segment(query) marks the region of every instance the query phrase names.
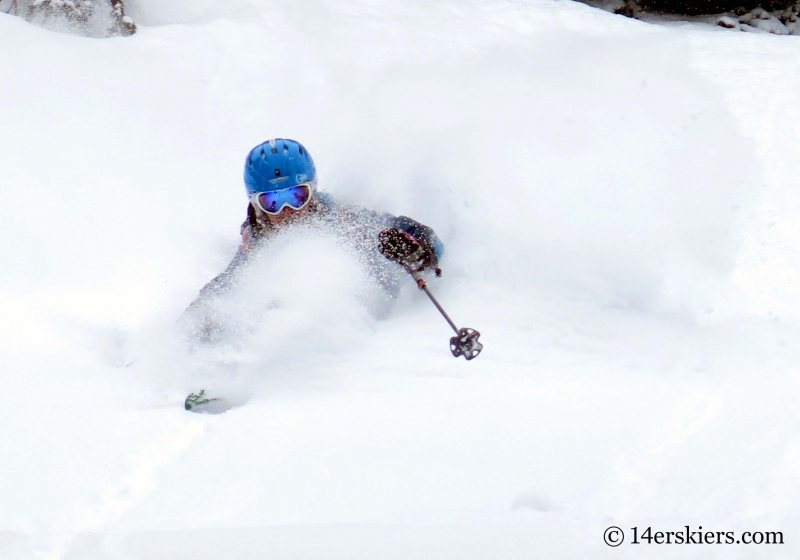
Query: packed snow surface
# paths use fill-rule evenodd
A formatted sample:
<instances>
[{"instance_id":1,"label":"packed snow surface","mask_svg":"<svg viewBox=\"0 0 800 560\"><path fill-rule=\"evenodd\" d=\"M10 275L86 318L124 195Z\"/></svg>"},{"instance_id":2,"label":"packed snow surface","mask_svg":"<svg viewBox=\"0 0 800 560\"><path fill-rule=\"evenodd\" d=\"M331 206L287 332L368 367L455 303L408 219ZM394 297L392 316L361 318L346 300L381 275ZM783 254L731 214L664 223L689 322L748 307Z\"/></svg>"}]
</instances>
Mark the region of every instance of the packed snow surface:
<instances>
[{"instance_id":1,"label":"packed snow surface","mask_svg":"<svg viewBox=\"0 0 800 560\"><path fill-rule=\"evenodd\" d=\"M92 559L257 558L320 559L795 558L800 548L800 353L800 195L800 38L731 33L707 24L652 24L621 18L579 3L548 0L225 0L139 0L128 5L140 32L127 39L94 40L55 34L0 13L0 234L2 238L0 285L0 558ZM241 172L247 150L272 136L299 139L314 155L323 189L343 200L417 219L433 227L445 243L444 276L429 283L457 324L481 330L485 351L471 363L449 355L449 327L409 279L396 304L387 306L347 244L302 227L268 247L234 301L242 333L228 345L191 349L179 335L175 322L200 289L234 255L246 204ZM630 527L678 532L687 525L713 531L783 531L785 545L632 545ZM220 416L193 415L181 409L184 396L202 388L232 395L240 406ZM611 549L602 540L609 525L628 532L625 544Z\"/></svg>"}]
</instances>

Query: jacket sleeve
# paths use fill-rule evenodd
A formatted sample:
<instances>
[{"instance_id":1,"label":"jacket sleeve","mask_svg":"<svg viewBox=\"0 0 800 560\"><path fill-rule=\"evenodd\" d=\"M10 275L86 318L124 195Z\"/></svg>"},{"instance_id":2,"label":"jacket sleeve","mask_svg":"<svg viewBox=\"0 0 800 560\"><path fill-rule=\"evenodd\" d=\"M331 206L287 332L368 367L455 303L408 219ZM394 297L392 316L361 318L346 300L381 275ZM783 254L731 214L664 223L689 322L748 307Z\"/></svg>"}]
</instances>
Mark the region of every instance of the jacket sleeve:
<instances>
[{"instance_id":1,"label":"jacket sleeve","mask_svg":"<svg viewBox=\"0 0 800 560\"><path fill-rule=\"evenodd\" d=\"M247 262L249 255L249 251L242 246L240 246L232 260L223 272L219 274L210 281L200 290L198 299L206 298L215 295L227 292L233 284L238 269Z\"/></svg>"},{"instance_id":2,"label":"jacket sleeve","mask_svg":"<svg viewBox=\"0 0 800 560\"><path fill-rule=\"evenodd\" d=\"M241 229L242 241L236 253L226 269L211 280L201 289L197 298L190 304L189 309L194 308L200 305L204 301L208 299L227 292L231 287L235 281L239 269L247 263L252 251L252 228L248 220L243 223Z\"/></svg>"},{"instance_id":3,"label":"jacket sleeve","mask_svg":"<svg viewBox=\"0 0 800 560\"><path fill-rule=\"evenodd\" d=\"M336 216L340 227L346 228L356 224L369 239L366 244L377 246L377 237L379 232L386 228L395 228L410 234L420 241L427 253L425 268L438 268L438 260L444 255L444 245L436 235L432 228L406 216L395 216L388 213L376 211L355 205L339 204L328 193L320 193L324 202Z\"/></svg>"},{"instance_id":4,"label":"jacket sleeve","mask_svg":"<svg viewBox=\"0 0 800 560\"><path fill-rule=\"evenodd\" d=\"M242 243L227 268L204 286L197 297L187 308L178 320L178 324L187 336L187 340L192 340L203 343L213 342L225 334L226 317L215 304L217 298L229 291L235 283L240 269L249 259L252 252L251 247L249 225L246 221L242 228Z\"/></svg>"}]
</instances>

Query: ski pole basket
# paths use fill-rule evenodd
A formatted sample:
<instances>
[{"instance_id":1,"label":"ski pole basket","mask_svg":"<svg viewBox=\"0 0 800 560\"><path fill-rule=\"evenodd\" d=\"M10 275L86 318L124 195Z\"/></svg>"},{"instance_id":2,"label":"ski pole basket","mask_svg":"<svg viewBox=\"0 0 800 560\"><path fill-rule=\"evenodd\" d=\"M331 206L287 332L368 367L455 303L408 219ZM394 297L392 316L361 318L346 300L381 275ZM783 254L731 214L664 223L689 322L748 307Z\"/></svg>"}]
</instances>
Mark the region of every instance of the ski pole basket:
<instances>
[{"instance_id":1,"label":"ski pole basket","mask_svg":"<svg viewBox=\"0 0 800 560\"><path fill-rule=\"evenodd\" d=\"M480 333L474 329L468 328L462 328L458 330L457 336L451 337L450 342L450 348L452 353L455 357L464 356L468 361L478 356L484 346L478 340Z\"/></svg>"}]
</instances>

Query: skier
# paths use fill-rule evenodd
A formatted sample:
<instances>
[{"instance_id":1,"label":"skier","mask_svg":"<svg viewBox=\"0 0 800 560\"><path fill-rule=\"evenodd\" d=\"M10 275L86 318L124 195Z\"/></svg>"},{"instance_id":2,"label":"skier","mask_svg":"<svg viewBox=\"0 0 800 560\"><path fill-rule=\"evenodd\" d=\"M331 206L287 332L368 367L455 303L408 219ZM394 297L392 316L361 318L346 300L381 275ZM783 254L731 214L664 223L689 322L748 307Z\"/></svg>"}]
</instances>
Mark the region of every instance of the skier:
<instances>
[{"instance_id":1,"label":"skier","mask_svg":"<svg viewBox=\"0 0 800 560\"><path fill-rule=\"evenodd\" d=\"M238 274L262 244L287 226L300 223L310 223L344 237L359 253L373 277L390 295L397 290L396 276L389 271L388 262L380 253L378 234L388 228L396 229L409 235L421 245L423 251L417 257L417 270L432 270L441 275L438 263L443 251L443 245L431 228L405 216L398 217L356 206L339 203L329 193L319 192L316 168L310 154L298 141L277 138L262 143L251 150L246 159L244 169L244 180L248 198L247 217L241 227L242 244L227 268L202 288L198 297L189 307L184 315L184 322L189 324L190 338L203 342L215 342L224 332L223 322L213 309L214 299L230 291L236 282Z\"/></svg>"}]
</instances>

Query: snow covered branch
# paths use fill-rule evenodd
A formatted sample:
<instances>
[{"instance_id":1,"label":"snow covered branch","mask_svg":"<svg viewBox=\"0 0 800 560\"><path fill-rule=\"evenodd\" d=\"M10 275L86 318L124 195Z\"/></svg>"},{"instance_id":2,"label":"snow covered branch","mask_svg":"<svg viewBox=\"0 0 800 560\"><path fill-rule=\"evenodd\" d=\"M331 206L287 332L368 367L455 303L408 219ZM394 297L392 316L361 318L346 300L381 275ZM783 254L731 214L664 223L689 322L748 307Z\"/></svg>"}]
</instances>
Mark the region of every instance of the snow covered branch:
<instances>
[{"instance_id":1,"label":"snow covered branch","mask_svg":"<svg viewBox=\"0 0 800 560\"><path fill-rule=\"evenodd\" d=\"M0 11L22 17L34 24L56 31L95 37L129 36L136 32L136 25L126 13L123 0L0 0Z\"/></svg>"}]
</instances>

